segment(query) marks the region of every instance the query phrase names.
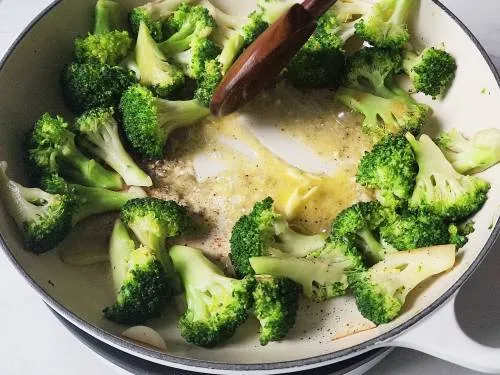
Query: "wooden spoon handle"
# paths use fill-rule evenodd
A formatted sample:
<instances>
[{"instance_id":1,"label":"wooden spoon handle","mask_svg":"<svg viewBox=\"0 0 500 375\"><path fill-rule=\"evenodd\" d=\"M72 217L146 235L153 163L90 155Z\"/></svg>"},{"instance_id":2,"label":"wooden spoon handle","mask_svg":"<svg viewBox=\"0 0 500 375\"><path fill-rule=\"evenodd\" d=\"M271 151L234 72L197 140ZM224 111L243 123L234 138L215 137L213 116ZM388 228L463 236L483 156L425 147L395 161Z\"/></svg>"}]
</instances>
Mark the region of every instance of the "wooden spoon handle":
<instances>
[{"instance_id":1,"label":"wooden spoon handle","mask_svg":"<svg viewBox=\"0 0 500 375\"><path fill-rule=\"evenodd\" d=\"M312 14L314 18L318 18L322 16L336 1L337 0L305 0L302 4L304 8Z\"/></svg>"}]
</instances>

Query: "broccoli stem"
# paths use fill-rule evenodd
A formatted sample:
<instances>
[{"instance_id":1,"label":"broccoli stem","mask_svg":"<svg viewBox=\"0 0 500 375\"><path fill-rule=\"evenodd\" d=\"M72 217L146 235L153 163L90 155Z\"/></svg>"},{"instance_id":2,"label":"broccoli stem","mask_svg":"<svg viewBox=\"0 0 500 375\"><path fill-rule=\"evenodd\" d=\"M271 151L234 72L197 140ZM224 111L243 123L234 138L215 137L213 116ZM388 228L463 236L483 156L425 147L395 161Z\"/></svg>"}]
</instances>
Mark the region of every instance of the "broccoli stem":
<instances>
[{"instance_id":1,"label":"broccoli stem","mask_svg":"<svg viewBox=\"0 0 500 375\"><path fill-rule=\"evenodd\" d=\"M113 0L98 0L96 5L95 12L95 20L94 35L100 35L105 34L117 29L117 28L120 23L120 4Z\"/></svg>"},{"instance_id":2,"label":"broccoli stem","mask_svg":"<svg viewBox=\"0 0 500 375\"><path fill-rule=\"evenodd\" d=\"M127 273L127 261L129 256L135 249L134 241L132 240L126 227L121 220L117 220L113 229L110 241L109 253L110 257L110 263L112 267L113 282L115 291L118 294L125 280Z\"/></svg>"},{"instance_id":3,"label":"broccoli stem","mask_svg":"<svg viewBox=\"0 0 500 375\"><path fill-rule=\"evenodd\" d=\"M407 20L409 12L414 2L414 0L397 0L396 2L396 6L392 15L390 19L390 22L394 24L401 25L405 24Z\"/></svg>"},{"instance_id":4,"label":"broccoli stem","mask_svg":"<svg viewBox=\"0 0 500 375\"><path fill-rule=\"evenodd\" d=\"M198 122L210 114L210 110L202 105L196 99L185 101L171 101L157 98L157 115L158 121L164 132L165 141L167 139L171 132L179 128L190 126Z\"/></svg>"},{"instance_id":5,"label":"broccoli stem","mask_svg":"<svg viewBox=\"0 0 500 375\"><path fill-rule=\"evenodd\" d=\"M303 257L315 250L322 248L325 244L327 234L306 235L296 232L289 227L288 223L284 222L275 224L276 234L278 238L277 247L285 253L298 257Z\"/></svg>"},{"instance_id":6,"label":"broccoli stem","mask_svg":"<svg viewBox=\"0 0 500 375\"><path fill-rule=\"evenodd\" d=\"M233 31L232 34L224 44L224 47L218 59L221 65L221 70L224 75L227 72L245 45L245 41L239 30L237 31Z\"/></svg>"},{"instance_id":7,"label":"broccoli stem","mask_svg":"<svg viewBox=\"0 0 500 375\"><path fill-rule=\"evenodd\" d=\"M357 234L362 240L361 246L362 246L365 254L367 255L371 262L376 263L385 259L387 255L397 252L397 250L384 248L369 229L365 229Z\"/></svg>"},{"instance_id":8,"label":"broccoli stem","mask_svg":"<svg viewBox=\"0 0 500 375\"><path fill-rule=\"evenodd\" d=\"M88 186L100 187L105 189L120 190L123 186L121 178L119 174L108 170L94 160L86 157L75 147L67 145L62 149L61 153L63 157L61 162L65 175L74 182Z\"/></svg>"},{"instance_id":9,"label":"broccoli stem","mask_svg":"<svg viewBox=\"0 0 500 375\"><path fill-rule=\"evenodd\" d=\"M419 57L415 52L407 50L405 50L403 55L402 66L403 70L409 77L412 73L413 68L417 62Z\"/></svg>"}]
</instances>

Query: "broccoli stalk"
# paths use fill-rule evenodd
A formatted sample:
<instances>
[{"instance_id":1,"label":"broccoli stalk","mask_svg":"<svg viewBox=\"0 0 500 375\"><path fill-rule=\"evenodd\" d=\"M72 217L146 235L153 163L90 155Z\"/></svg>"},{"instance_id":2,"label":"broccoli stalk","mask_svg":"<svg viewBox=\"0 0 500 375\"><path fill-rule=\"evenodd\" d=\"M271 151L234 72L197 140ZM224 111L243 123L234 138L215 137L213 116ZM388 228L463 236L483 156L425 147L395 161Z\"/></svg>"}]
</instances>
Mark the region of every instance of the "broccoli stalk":
<instances>
[{"instance_id":1,"label":"broccoli stalk","mask_svg":"<svg viewBox=\"0 0 500 375\"><path fill-rule=\"evenodd\" d=\"M64 195L55 194L51 194L37 188L27 188L11 180L6 174L7 163L0 161L0 195L10 215L23 235L26 246L28 249L38 254L49 250L53 248L63 240L69 232L71 225L72 210L68 197Z\"/></svg>"},{"instance_id":2,"label":"broccoli stalk","mask_svg":"<svg viewBox=\"0 0 500 375\"><path fill-rule=\"evenodd\" d=\"M330 12L334 14L340 22L347 23L358 17L363 16L369 13L376 1L377 0L339 0L330 8Z\"/></svg>"},{"instance_id":3,"label":"broccoli stalk","mask_svg":"<svg viewBox=\"0 0 500 375\"><path fill-rule=\"evenodd\" d=\"M170 134L176 129L192 125L200 121L210 113L209 109L200 104L197 100L179 101L170 101L156 98L150 90L142 86L136 85L128 89L123 96L120 105L122 115L125 134L130 144L141 156L153 159L157 159L163 157L163 148Z\"/></svg>"},{"instance_id":4,"label":"broccoli stalk","mask_svg":"<svg viewBox=\"0 0 500 375\"><path fill-rule=\"evenodd\" d=\"M142 85L150 87L153 92L158 96L167 98L177 94L182 88L185 82L182 70L168 62L166 57L161 51L156 43L151 36L146 24L143 21L140 25L135 52L135 57L137 65L139 71L140 81Z\"/></svg>"},{"instance_id":5,"label":"broccoli stalk","mask_svg":"<svg viewBox=\"0 0 500 375\"><path fill-rule=\"evenodd\" d=\"M260 256L286 254L290 256L301 257L305 256L313 251L323 247L325 245L326 235L322 234L310 235L306 235L295 232L289 226L285 219L273 210L273 199L269 197L255 204L251 213L240 218L234 226L232 232L230 241L231 245L231 252L230 257L237 275L241 277L254 274L249 262L249 258Z\"/></svg>"},{"instance_id":6,"label":"broccoli stalk","mask_svg":"<svg viewBox=\"0 0 500 375\"><path fill-rule=\"evenodd\" d=\"M453 166L456 171L463 174L473 174L481 172L491 167L500 161L500 130L493 128L478 131L471 139L467 139L455 129L450 132L441 134L437 140L437 144L448 160Z\"/></svg>"},{"instance_id":7,"label":"broccoli stalk","mask_svg":"<svg viewBox=\"0 0 500 375\"><path fill-rule=\"evenodd\" d=\"M132 46L132 40L127 31L119 31L120 17L121 8L118 2L113 0L98 0L95 9L95 21L94 34L90 35L83 39L78 37L75 41L75 55L78 62L85 63L93 63L114 65L118 65L128 54Z\"/></svg>"},{"instance_id":8,"label":"broccoli stalk","mask_svg":"<svg viewBox=\"0 0 500 375\"><path fill-rule=\"evenodd\" d=\"M434 48L427 48L419 55L412 51L405 51L402 63L404 72L409 76L416 90L434 98L442 96L451 84L455 76L455 72L457 67L455 59L447 52L443 50Z\"/></svg>"},{"instance_id":9,"label":"broccoli stalk","mask_svg":"<svg viewBox=\"0 0 500 375\"><path fill-rule=\"evenodd\" d=\"M117 220L112 233L109 247L110 261L116 297L116 301L111 307L106 307L103 311L106 318L120 324L135 325L140 324L153 317L158 317L165 306L171 294L164 269L156 257L153 250L144 246L137 248L130 236L126 227L121 221Z\"/></svg>"},{"instance_id":10,"label":"broccoli stalk","mask_svg":"<svg viewBox=\"0 0 500 375\"><path fill-rule=\"evenodd\" d=\"M122 188L122 180L119 174L109 171L93 159L89 159L78 150L75 144L75 135L68 129L69 125L60 117L52 117L46 112L38 121L28 137L28 159L32 166L32 171L35 176L42 177L43 175L58 174L71 180L71 181L92 187L99 187L108 189L119 190Z\"/></svg>"},{"instance_id":11,"label":"broccoli stalk","mask_svg":"<svg viewBox=\"0 0 500 375\"><path fill-rule=\"evenodd\" d=\"M259 337L261 345L266 345L272 341L279 341L283 339L294 324L298 308L298 300L300 289L296 283L286 278L276 278L269 276L258 276L256 286L253 294L254 306L253 308L254 314L259 321L261 328Z\"/></svg>"},{"instance_id":12,"label":"broccoli stalk","mask_svg":"<svg viewBox=\"0 0 500 375\"><path fill-rule=\"evenodd\" d=\"M364 15L356 24L356 34L364 40L377 47L394 49L401 48L408 42L410 35L408 31L407 22L408 15L411 8L414 4L414 0L379 0L370 10L368 14Z\"/></svg>"},{"instance_id":13,"label":"broccoli stalk","mask_svg":"<svg viewBox=\"0 0 500 375\"><path fill-rule=\"evenodd\" d=\"M83 147L92 155L102 160L121 175L127 185L138 186L152 186L152 180L144 171L140 169L132 158L125 149L120 139L118 131L118 124L113 116L114 112L113 108L97 108L87 112L78 119L75 124L75 129L83 136L80 140Z\"/></svg>"},{"instance_id":14,"label":"broccoli stalk","mask_svg":"<svg viewBox=\"0 0 500 375\"><path fill-rule=\"evenodd\" d=\"M427 210L448 220L454 221L463 219L471 215L480 209L486 200L490 187L489 183L476 177L460 175L453 167L430 137L424 134L417 141L411 133L406 136L412 147L415 154L419 168L419 172L416 179L416 185L409 203L411 209Z\"/></svg>"},{"instance_id":15,"label":"broccoli stalk","mask_svg":"<svg viewBox=\"0 0 500 375\"><path fill-rule=\"evenodd\" d=\"M434 247L396 253L389 256L383 261L365 271L354 272L350 274L349 281L355 297L358 308L363 316L376 324L388 323L397 317L405 302L407 295L419 284L428 278L451 269L455 262L455 245L443 245Z\"/></svg>"},{"instance_id":16,"label":"broccoli stalk","mask_svg":"<svg viewBox=\"0 0 500 375\"><path fill-rule=\"evenodd\" d=\"M201 251L193 248L181 246L173 246L169 253L174 265L182 280L185 289L187 304L187 309L179 320L180 333L188 342L205 347L212 347L232 336L237 328L247 319L247 311L250 307L252 302L252 292L256 283L253 277L238 280L227 277L223 272L206 258Z\"/></svg>"}]
</instances>

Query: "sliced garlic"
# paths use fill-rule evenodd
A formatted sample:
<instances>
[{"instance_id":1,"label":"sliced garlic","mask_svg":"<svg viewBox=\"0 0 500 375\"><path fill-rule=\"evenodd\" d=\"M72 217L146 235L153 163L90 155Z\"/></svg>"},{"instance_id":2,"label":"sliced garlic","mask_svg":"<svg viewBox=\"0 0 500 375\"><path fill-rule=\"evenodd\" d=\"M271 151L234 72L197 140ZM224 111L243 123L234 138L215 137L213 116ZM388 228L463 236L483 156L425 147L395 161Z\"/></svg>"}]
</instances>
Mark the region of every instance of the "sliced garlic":
<instances>
[{"instance_id":1,"label":"sliced garlic","mask_svg":"<svg viewBox=\"0 0 500 375\"><path fill-rule=\"evenodd\" d=\"M165 351L168 348L164 340L158 332L149 327L145 326L135 326L129 328L122 332L122 336L126 337L139 343L148 345L152 347L160 349Z\"/></svg>"}]
</instances>

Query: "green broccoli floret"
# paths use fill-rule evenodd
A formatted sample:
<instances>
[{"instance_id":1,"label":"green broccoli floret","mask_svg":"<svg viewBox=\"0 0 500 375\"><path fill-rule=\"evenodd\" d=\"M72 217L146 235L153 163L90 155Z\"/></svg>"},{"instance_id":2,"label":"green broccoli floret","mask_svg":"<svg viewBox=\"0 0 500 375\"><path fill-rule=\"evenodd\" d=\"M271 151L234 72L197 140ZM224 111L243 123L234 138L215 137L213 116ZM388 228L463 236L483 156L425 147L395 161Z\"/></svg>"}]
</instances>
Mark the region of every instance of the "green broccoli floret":
<instances>
[{"instance_id":1,"label":"green broccoli floret","mask_svg":"<svg viewBox=\"0 0 500 375\"><path fill-rule=\"evenodd\" d=\"M84 113L75 123L74 128L81 136L79 140L80 144L92 155L102 160L121 175L127 185L136 186L152 186L152 179L139 167L125 149L120 139L117 122L114 117L114 112L113 108L97 108Z\"/></svg>"},{"instance_id":2,"label":"green broccoli floret","mask_svg":"<svg viewBox=\"0 0 500 375\"><path fill-rule=\"evenodd\" d=\"M250 257L255 257L285 253L291 256L303 257L313 251L321 248L325 245L326 235L322 234L310 235L299 234L290 228L287 221L279 214L274 211L272 198L268 197L262 201L255 204L251 213L240 218L234 226L230 240L231 248L230 258L235 269L236 274L241 277L254 274L249 262Z\"/></svg>"},{"instance_id":3,"label":"green broccoli floret","mask_svg":"<svg viewBox=\"0 0 500 375\"><path fill-rule=\"evenodd\" d=\"M353 20L363 16L369 13L376 1L377 0L337 0L334 5L330 8L329 12L333 13L340 21L346 23Z\"/></svg>"},{"instance_id":4,"label":"green broccoli floret","mask_svg":"<svg viewBox=\"0 0 500 375\"><path fill-rule=\"evenodd\" d=\"M260 341L261 345L266 345L272 341L279 341L283 339L295 323L296 316L298 308L298 300L300 289L296 283L286 278L276 278L269 276L258 276L256 286L253 293L254 307L254 314L259 321L261 326L260 335Z\"/></svg>"},{"instance_id":5,"label":"green broccoli floret","mask_svg":"<svg viewBox=\"0 0 500 375\"><path fill-rule=\"evenodd\" d=\"M140 81L142 85L150 87L155 94L161 97L167 98L178 94L183 87L185 82L184 75L181 69L168 62L167 58L161 51L156 43L151 36L146 24L144 22L140 24L135 53L135 57L137 65L139 71Z\"/></svg>"},{"instance_id":6,"label":"green broccoli floret","mask_svg":"<svg viewBox=\"0 0 500 375\"><path fill-rule=\"evenodd\" d=\"M437 144L448 160L453 166L456 171L463 174L473 174L481 172L491 167L500 161L500 130L493 128L478 131L471 139L467 139L455 129L447 133L442 133L436 141Z\"/></svg>"},{"instance_id":7,"label":"green broccoli floret","mask_svg":"<svg viewBox=\"0 0 500 375\"><path fill-rule=\"evenodd\" d=\"M64 97L69 107L78 114L82 113L87 110L97 107L108 107L117 106L120 100L122 93L130 86L137 82L137 78L133 72L119 66L115 66L96 64L84 64L72 63L64 69L62 77L62 84L64 93Z\"/></svg>"},{"instance_id":8,"label":"green broccoli floret","mask_svg":"<svg viewBox=\"0 0 500 375\"><path fill-rule=\"evenodd\" d=\"M490 188L490 184L484 180L471 176L465 176L458 173L448 161L438 147L429 136L423 134L418 141L411 133L406 136L411 145L416 156L419 167L415 188L409 203L410 209L427 210L448 220L455 221L466 218L479 210L487 199L487 194Z\"/></svg>"},{"instance_id":9,"label":"green broccoli floret","mask_svg":"<svg viewBox=\"0 0 500 375\"><path fill-rule=\"evenodd\" d=\"M205 63L214 59L220 54L220 48L211 40L204 38L200 38L192 40L190 47L187 51L182 52L171 55L172 60L179 66L181 67L185 75L193 79L199 79L205 72Z\"/></svg>"},{"instance_id":10,"label":"green broccoli floret","mask_svg":"<svg viewBox=\"0 0 500 375\"><path fill-rule=\"evenodd\" d=\"M176 129L192 125L200 121L210 113L209 109L200 104L197 100L179 101L169 101L155 97L149 89L136 85L128 89L124 94L121 101L120 106L125 134L131 146L142 156L147 158L156 159L162 158L164 146L170 134Z\"/></svg>"},{"instance_id":11,"label":"green broccoli floret","mask_svg":"<svg viewBox=\"0 0 500 375\"><path fill-rule=\"evenodd\" d=\"M33 252L39 254L47 251L53 248L61 242L69 232L71 226L72 208L69 197L65 195L51 194L37 188L27 188L11 180L6 174L7 163L0 161L0 196L6 206L8 212L13 219L23 235L26 247Z\"/></svg>"},{"instance_id":12,"label":"green broccoli floret","mask_svg":"<svg viewBox=\"0 0 500 375\"><path fill-rule=\"evenodd\" d=\"M222 70L220 62L216 58L211 60L207 61L206 60L204 70L199 77L197 81L197 88L195 92L195 99L206 107L208 108L215 92L218 86L222 80L223 76Z\"/></svg>"},{"instance_id":13,"label":"green broccoli floret","mask_svg":"<svg viewBox=\"0 0 500 375\"><path fill-rule=\"evenodd\" d=\"M59 116L53 117L46 113L36 123L33 130L28 134L27 143L28 153L27 157L31 165L31 171L34 177L40 178L45 175L56 174L69 179L70 181L93 187L98 187L116 190L120 190L123 184L120 175L116 173L106 169L100 164L94 160L88 158L79 151L75 144L75 134L69 130L69 125Z\"/></svg>"},{"instance_id":14,"label":"green broccoli floret","mask_svg":"<svg viewBox=\"0 0 500 375\"><path fill-rule=\"evenodd\" d=\"M182 3L167 20L168 27L175 32L166 40L159 44L159 48L164 54L168 55L188 50L191 44L194 39L204 38L208 37L217 26L216 22L207 9L201 6L192 6L187 3Z\"/></svg>"},{"instance_id":15,"label":"green broccoli floret","mask_svg":"<svg viewBox=\"0 0 500 375\"><path fill-rule=\"evenodd\" d=\"M233 279L225 276L223 272L206 258L201 251L193 248L181 246L173 246L169 253L174 265L182 280L185 289L187 304L187 309L179 320L180 333L188 342L205 347L212 347L232 336L237 328L247 319L247 311L252 305L252 292L255 286L255 281L253 277L248 277L241 280Z\"/></svg>"},{"instance_id":16,"label":"green broccoli floret","mask_svg":"<svg viewBox=\"0 0 500 375\"><path fill-rule=\"evenodd\" d=\"M109 251L113 280L116 293L116 301L112 306L106 307L103 311L106 318L119 324L134 325L140 324L151 318L158 317L165 306L171 294L171 290L167 281L166 275L161 263L157 258L154 250L144 246L137 248L130 236L126 227L119 219L115 225L111 237Z\"/></svg>"},{"instance_id":17,"label":"green broccoli floret","mask_svg":"<svg viewBox=\"0 0 500 375\"><path fill-rule=\"evenodd\" d=\"M429 277L446 271L452 268L455 262L455 245L444 245L411 251L403 251L390 255L383 261L365 271L354 272L349 275L350 286L354 294L358 308L363 316L376 324L388 323L397 317L405 302L407 295L419 284Z\"/></svg>"},{"instance_id":18,"label":"green broccoli floret","mask_svg":"<svg viewBox=\"0 0 500 375\"><path fill-rule=\"evenodd\" d=\"M336 94L336 99L349 108L363 115L364 117L362 124L363 131L377 141L391 134L401 134L406 132L410 132L414 134L419 134L429 115L429 108L424 105L406 102L398 99L388 99L362 91L345 87L341 87Z\"/></svg>"},{"instance_id":19,"label":"green broccoli floret","mask_svg":"<svg viewBox=\"0 0 500 375\"><path fill-rule=\"evenodd\" d=\"M113 0L98 0L95 10L95 26L93 35L88 35L85 39L77 38L75 41L75 54L77 62L86 63L93 63L114 65L118 65L128 54L132 46L132 40L127 31L119 31L120 6L118 2Z\"/></svg>"},{"instance_id":20,"label":"green broccoli floret","mask_svg":"<svg viewBox=\"0 0 500 375\"><path fill-rule=\"evenodd\" d=\"M288 254L273 254L269 256L258 256L249 258L249 262L254 272L258 275L270 275L274 277L283 277L292 280L301 286L305 296L313 301L320 302L345 294L348 284L347 274L353 270L363 267L361 256L356 248L347 241L332 237L324 247L311 253L304 258L295 257Z\"/></svg>"},{"instance_id":21,"label":"green broccoli floret","mask_svg":"<svg viewBox=\"0 0 500 375\"><path fill-rule=\"evenodd\" d=\"M467 241L467 237L457 232L459 231L455 224L448 225L440 216L427 212L422 212L414 213L405 211L397 215L391 222L384 225L379 229L381 241L387 246L399 250L411 250L423 247L448 244L452 243L457 245L457 248L462 247Z\"/></svg>"},{"instance_id":22,"label":"green broccoli floret","mask_svg":"<svg viewBox=\"0 0 500 375\"><path fill-rule=\"evenodd\" d=\"M384 206L398 206L410 198L415 184L418 167L414 153L410 145L404 136L388 136L374 146L370 152L366 152L359 163L356 181L363 186L375 190L377 198Z\"/></svg>"},{"instance_id":23,"label":"green broccoli floret","mask_svg":"<svg viewBox=\"0 0 500 375\"><path fill-rule=\"evenodd\" d=\"M456 245L457 249L464 247L468 241L468 236L475 231L474 222L470 221L459 224L451 224L448 229L450 237L449 243Z\"/></svg>"},{"instance_id":24,"label":"green broccoli floret","mask_svg":"<svg viewBox=\"0 0 500 375\"><path fill-rule=\"evenodd\" d=\"M305 44L288 64L286 72L286 77L295 87L302 88L311 88L334 87L339 86L343 77L345 61L345 55L343 49L344 41L339 34L340 30L340 25L335 16L331 13L327 13L318 20L316 30Z\"/></svg>"},{"instance_id":25,"label":"green broccoli floret","mask_svg":"<svg viewBox=\"0 0 500 375\"><path fill-rule=\"evenodd\" d=\"M437 49L433 47L425 50L419 55L411 51L404 51L403 67L404 71L410 78L416 90L432 97L435 98L444 94L454 80L455 74L457 67L455 59L447 52L441 49Z\"/></svg>"},{"instance_id":26,"label":"green broccoli floret","mask_svg":"<svg viewBox=\"0 0 500 375\"><path fill-rule=\"evenodd\" d=\"M364 40L377 47L397 49L403 47L409 40L410 36L407 25L407 20L409 12L414 2L413 0L379 0L370 10L368 14L364 15L356 24L356 34Z\"/></svg>"},{"instance_id":27,"label":"green broccoli floret","mask_svg":"<svg viewBox=\"0 0 500 375\"><path fill-rule=\"evenodd\" d=\"M380 241L379 236L379 230L382 225L393 220L394 215L392 210L382 207L379 202L360 202L344 210L337 216L333 222L331 231L333 236L340 238L344 238L353 243L362 250L369 262L374 263L385 259L387 255L391 254L397 251L393 247L387 246Z\"/></svg>"},{"instance_id":28,"label":"green broccoli floret","mask_svg":"<svg viewBox=\"0 0 500 375\"><path fill-rule=\"evenodd\" d=\"M96 215L109 212L118 211L130 200L147 196L145 192L139 188L132 188L127 191L121 191L119 192L96 187L89 187L77 184L68 183L62 178L56 175L43 176L41 183L43 189L48 192L54 194L66 195L71 200L72 208L72 226L87 218Z\"/></svg>"},{"instance_id":29,"label":"green broccoli floret","mask_svg":"<svg viewBox=\"0 0 500 375\"><path fill-rule=\"evenodd\" d=\"M186 208L178 204L174 201L167 201L156 198L149 197L135 199L128 201L123 207L121 213L121 219L134 233L140 242L147 247L156 251L157 258L161 261L173 290L179 291L179 282L177 276L174 271L171 260L168 255L166 249L166 239L179 236L187 232L191 226L191 222Z\"/></svg>"},{"instance_id":30,"label":"green broccoli floret","mask_svg":"<svg viewBox=\"0 0 500 375\"><path fill-rule=\"evenodd\" d=\"M133 8L129 15L130 26L135 36L139 31L140 23L144 22L150 31L153 38L156 42L160 42L164 40L164 24L166 20L181 4L183 0L153 0L144 5Z\"/></svg>"}]
</instances>

